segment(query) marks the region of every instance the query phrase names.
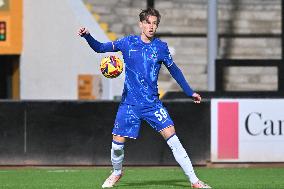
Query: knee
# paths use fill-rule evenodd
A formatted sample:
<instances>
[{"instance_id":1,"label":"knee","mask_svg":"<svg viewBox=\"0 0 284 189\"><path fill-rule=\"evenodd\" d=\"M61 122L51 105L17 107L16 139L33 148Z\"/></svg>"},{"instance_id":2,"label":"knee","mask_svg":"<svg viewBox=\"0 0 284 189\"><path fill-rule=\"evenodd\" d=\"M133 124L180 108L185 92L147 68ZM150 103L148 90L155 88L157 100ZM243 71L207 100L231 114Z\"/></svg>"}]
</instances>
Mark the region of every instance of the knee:
<instances>
[{"instance_id":1,"label":"knee","mask_svg":"<svg viewBox=\"0 0 284 189\"><path fill-rule=\"evenodd\" d=\"M170 125L170 126L162 130L160 133L166 141L168 139L172 136L175 135L175 129L173 125Z\"/></svg>"}]
</instances>

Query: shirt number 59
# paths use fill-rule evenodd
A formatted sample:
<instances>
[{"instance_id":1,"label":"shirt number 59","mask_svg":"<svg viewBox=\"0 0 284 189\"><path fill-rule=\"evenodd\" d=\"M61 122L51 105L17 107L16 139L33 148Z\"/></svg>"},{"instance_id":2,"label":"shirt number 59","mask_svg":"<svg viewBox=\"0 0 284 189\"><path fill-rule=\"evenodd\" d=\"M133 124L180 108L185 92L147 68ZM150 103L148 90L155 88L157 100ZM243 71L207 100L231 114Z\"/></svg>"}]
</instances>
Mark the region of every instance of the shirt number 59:
<instances>
[{"instance_id":1,"label":"shirt number 59","mask_svg":"<svg viewBox=\"0 0 284 189\"><path fill-rule=\"evenodd\" d=\"M162 108L160 110L155 112L154 114L160 122L161 120L162 122L163 118L166 119L168 115L166 111Z\"/></svg>"}]
</instances>

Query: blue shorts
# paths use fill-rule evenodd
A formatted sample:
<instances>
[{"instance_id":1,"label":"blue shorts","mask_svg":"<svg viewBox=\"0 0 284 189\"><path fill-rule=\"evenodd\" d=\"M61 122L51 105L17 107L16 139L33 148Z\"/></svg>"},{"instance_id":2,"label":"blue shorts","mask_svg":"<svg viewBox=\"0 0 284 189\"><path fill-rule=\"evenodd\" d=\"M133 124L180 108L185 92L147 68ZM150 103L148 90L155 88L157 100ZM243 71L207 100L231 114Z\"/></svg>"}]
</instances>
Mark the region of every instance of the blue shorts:
<instances>
[{"instance_id":1,"label":"blue shorts","mask_svg":"<svg viewBox=\"0 0 284 189\"><path fill-rule=\"evenodd\" d=\"M159 132L168 127L172 125L174 125L172 120L169 115L166 109L162 104L163 103L158 103L155 105L151 107L141 106L129 105L121 103L118 109L112 134L124 137L132 138L136 139L138 137L141 123L142 120L144 120L150 124L152 128L153 128L158 132Z\"/></svg>"}]
</instances>

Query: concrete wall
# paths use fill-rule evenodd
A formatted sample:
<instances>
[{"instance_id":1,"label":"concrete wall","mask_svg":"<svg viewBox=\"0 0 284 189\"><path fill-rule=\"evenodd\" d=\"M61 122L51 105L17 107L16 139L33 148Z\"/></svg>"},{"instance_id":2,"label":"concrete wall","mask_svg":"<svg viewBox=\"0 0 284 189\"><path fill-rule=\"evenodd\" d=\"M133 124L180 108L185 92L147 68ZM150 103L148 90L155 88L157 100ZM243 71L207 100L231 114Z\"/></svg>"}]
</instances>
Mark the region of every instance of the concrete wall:
<instances>
[{"instance_id":1,"label":"concrete wall","mask_svg":"<svg viewBox=\"0 0 284 189\"><path fill-rule=\"evenodd\" d=\"M281 0L218 0L218 30L219 34L233 34L281 34ZM207 6L208 0L155 0L155 6L160 12L162 16L161 22L158 29L159 33L180 33L203 34L207 34ZM173 59L183 72L187 80L193 89L207 91L207 41L206 37L162 37L161 39L167 42L170 48L174 50ZM138 15L140 10L145 8L147 1L135 0L106 0L102 1L94 0L83 0L93 5L93 11L100 15L101 21L108 23L110 30L120 36L135 33L139 34L141 30L137 27ZM219 38L218 58L223 59L281 59L281 39L273 37L261 38L247 37L223 38ZM233 91L268 90L268 91L277 89L277 83L274 76L278 74L276 69L262 69L255 72L253 68L241 68L244 70L236 70L230 68L228 72L238 72L238 75L229 75L228 81L226 81L226 90ZM159 79L159 88L165 91L177 91L181 89L166 69L162 67ZM235 80L236 77L248 79ZM248 74L248 72L254 72L254 75Z\"/></svg>"},{"instance_id":2,"label":"concrete wall","mask_svg":"<svg viewBox=\"0 0 284 189\"><path fill-rule=\"evenodd\" d=\"M88 27L94 37L103 42L110 41L107 37L80 0L75 0L25 0L24 5L24 45L20 65L20 99L78 99L77 80L79 74L99 74L99 60L107 54L97 54L88 46L85 40L77 36L77 31L80 26L84 26ZM112 99L114 96L121 95L123 75L118 78L113 80L103 78L103 99ZM113 82L116 82L115 88L112 88Z\"/></svg>"}]
</instances>

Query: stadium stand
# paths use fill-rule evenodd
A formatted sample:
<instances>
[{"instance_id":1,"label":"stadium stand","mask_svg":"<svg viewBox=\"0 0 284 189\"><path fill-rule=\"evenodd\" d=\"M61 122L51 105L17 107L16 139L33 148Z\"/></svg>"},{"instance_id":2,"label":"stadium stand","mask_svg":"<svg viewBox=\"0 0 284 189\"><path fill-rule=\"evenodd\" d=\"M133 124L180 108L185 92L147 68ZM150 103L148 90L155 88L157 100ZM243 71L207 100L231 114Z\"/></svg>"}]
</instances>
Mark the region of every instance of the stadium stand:
<instances>
[{"instance_id":1,"label":"stadium stand","mask_svg":"<svg viewBox=\"0 0 284 189\"><path fill-rule=\"evenodd\" d=\"M281 59L281 0L262 0L248 1L218 0L218 24L219 40L218 59ZM207 0L155 0L154 7L161 11L162 17L158 32L159 37L166 41L169 45L173 53L175 61L185 74L187 79L195 90L207 91L207 41L206 37L207 29ZM90 0L84 0L90 7L91 12L98 14L100 17L100 21L108 24L109 30L115 33L119 37L129 34L139 34L139 29L137 26L137 16L140 10L147 6L147 1L134 0L106 0L102 1ZM239 91L253 90L262 91L277 90L277 68L273 67L232 67L227 70L229 74L226 78L226 90ZM169 75L168 71L163 68L159 80L159 86L162 90L169 91L174 91L181 89Z\"/></svg>"}]
</instances>

